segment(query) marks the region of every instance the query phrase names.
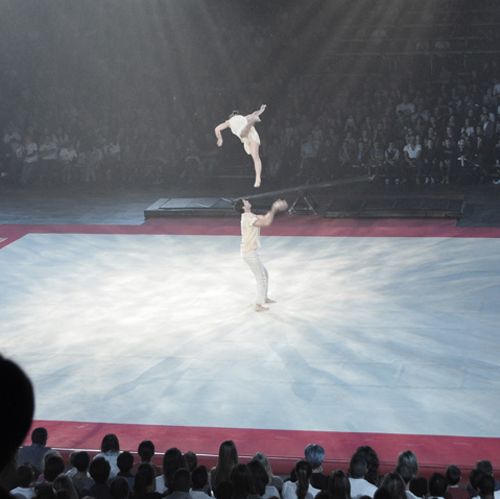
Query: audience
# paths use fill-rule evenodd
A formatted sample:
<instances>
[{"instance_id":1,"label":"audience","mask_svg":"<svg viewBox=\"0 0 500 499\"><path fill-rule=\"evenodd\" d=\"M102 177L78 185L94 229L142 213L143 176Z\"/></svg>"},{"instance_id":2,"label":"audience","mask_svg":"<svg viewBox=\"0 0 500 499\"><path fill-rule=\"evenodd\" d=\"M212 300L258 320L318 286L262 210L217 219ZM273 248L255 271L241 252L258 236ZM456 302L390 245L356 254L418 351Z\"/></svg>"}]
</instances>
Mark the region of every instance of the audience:
<instances>
[{"instance_id":1,"label":"audience","mask_svg":"<svg viewBox=\"0 0 500 499\"><path fill-rule=\"evenodd\" d=\"M29 464L32 466L36 479L41 474L43 467L43 460L45 455L51 448L46 446L48 435L46 428L38 427L31 432L31 440L32 444L21 448L18 454L18 464Z\"/></svg>"}]
</instances>

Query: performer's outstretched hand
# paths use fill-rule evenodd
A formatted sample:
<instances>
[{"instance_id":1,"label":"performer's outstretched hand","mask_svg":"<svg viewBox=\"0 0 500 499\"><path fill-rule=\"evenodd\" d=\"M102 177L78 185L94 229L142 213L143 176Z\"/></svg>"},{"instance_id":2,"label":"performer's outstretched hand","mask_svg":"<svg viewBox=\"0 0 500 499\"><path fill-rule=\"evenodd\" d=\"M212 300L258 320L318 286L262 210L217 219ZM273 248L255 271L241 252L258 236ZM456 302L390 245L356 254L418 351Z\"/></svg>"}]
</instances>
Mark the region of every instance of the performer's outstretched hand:
<instances>
[{"instance_id":1,"label":"performer's outstretched hand","mask_svg":"<svg viewBox=\"0 0 500 499\"><path fill-rule=\"evenodd\" d=\"M220 137L217 141L217 146L220 147L223 145L223 139L221 138Z\"/></svg>"},{"instance_id":2,"label":"performer's outstretched hand","mask_svg":"<svg viewBox=\"0 0 500 499\"><path fill-rule=\"evenodd\" d=\"M275 201L272 206L277 211L284 211L288 208L288 204L286 200L284 200L280 199L280 200Z\"/></svg>"}]
</instances>

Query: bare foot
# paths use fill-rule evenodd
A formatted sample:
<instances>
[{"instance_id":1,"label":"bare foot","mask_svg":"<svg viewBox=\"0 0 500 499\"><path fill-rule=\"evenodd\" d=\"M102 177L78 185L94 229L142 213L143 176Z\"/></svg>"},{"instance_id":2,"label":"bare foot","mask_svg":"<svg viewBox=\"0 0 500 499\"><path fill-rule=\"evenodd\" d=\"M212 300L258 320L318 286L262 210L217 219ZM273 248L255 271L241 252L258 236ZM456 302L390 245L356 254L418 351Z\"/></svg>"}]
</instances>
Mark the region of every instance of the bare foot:
<instances>
[{"instance_id":1,"label":"bare foot","mask_svg":"<svg viewBox=\"0 0 500 499\"><path fill-rule=\"evenodd\" d=\"M255 310L257 312L264 312L269 310L269 308L261 306L262 305L256 305Z\"/></svg>"},{"instance_id":2,"label":"bare foot","mask_svg":"<svg viewBox=\"0 0 500 499\"><path fill-rule=\"evenodd\" d=\"M255 180L254 187L255 188L259 188L261 184L261 180L262 179L258 178Z\"/></svg>"},{"instance_id":3,"label":"bare foot","mask_svg":"<svg viewBox=\"0 0 500 499\"><path fill-rule=\"evenodd\" d=\"M269 298L266 298L265 303L274 304L272 303L277 303L277 302Z\"/></svg>"}]
</instances>

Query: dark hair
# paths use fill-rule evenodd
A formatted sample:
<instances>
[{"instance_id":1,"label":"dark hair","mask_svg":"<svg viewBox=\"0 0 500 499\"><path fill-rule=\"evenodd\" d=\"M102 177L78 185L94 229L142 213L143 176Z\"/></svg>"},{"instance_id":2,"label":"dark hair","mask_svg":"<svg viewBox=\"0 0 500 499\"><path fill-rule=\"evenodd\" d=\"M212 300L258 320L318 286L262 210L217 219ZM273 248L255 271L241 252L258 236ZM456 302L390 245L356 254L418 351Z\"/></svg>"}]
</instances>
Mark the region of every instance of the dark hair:
<instances>
[{"instance_id":1,"label":"dark hair","mask_svg":"<svg viewBox=\"0 0 500 499\"><path fill-rule=\"evenodd\" d=\"M297 480L297 488L296 493L298 499L305 499L308 491L309 485L309 479L312 474L312 466L308 461L304 460L299 460L296 464L294 468L295 476Z\"/></svg>"},{"instance_id":2,"label":"dark hair","mask_svg":"<svg viewBox=\"0 0 500 499\"><path fill-rule=\"evenodd\" d=\"M200 465L195 468L192 472L191 478L192 480L192 487L197 490L202 489L207 485L208 481L208 472L206 466Z\"/></svg>"},{"instance_id":3,"label":"dark hair","mask_svg":"<svg viewBox=\"0 0 500 499\"><path fill-rule=\"evenodd\" d=\"M16 470L17 485L20 487L29 488L32 483L34 479L34 471L31 465L27 464L24 464L19 466Z\"/></svg>"},{"instance_id":4,"label":"dark hair","mask_svg":"<svg viewBox=\"0 0 500 499\"><path fill-rule=\"evenodd\" d=\"M212 486L216 486L222 480L229 478L233 469L238 463L238 455L235 443L231 440L227 440L222 442L219 448L218 461L215 469Z\"/></svg>"},{"instance_id":5,"label":"dark hair","mask_svg":"<svg viewBox=\"0 0 500 499\"><path fill-rule=\"evenodd\" d=\"M446 478L443 474L439 473L433 473L429 480L429 494L433 496L443 497L447 491L448 485Z\"/></svg>"},{"instance_id":6,"label":"dark hair","mask_svg":"<svg viewBox=\"0 0 500 499\"><path fill-rule=\"evenodd\" d=\"M492 475L493 473L493 469L491 461L487 460L480 460L476 462L476 468L482 472L486 474Z\"/></svg>"},{"instance_id":7,"label":"dark hair","mask_svg":"<svg viewBox=\"0 0 500 499\"><path fill-rule=\"evenodd\" d=\"M4 468L10 460L13 453L22 443L28 432L31 425L34 411L34 394L33 387L30 380L17 364L9 360L4 359L0 354L0 378L9 382L0 384L0 404L2 408L0 412L0 439L2 443L0 447L0 471Z\"/></svg>"},{"instance_id":8,"label":"dark hair","mask_svg":"<svg viewBox=\"0 0 500 499\"><path fill-rule=\"evenodd\" d=\"M229 116L229 118L233 118L232 117L240 114L241 113L237 110L233 110Z\"/></svg>"},{"instance_id":9,"label":"dark hair","mask_svg":"<svg viewBox=\"0 0 500 499\"><path fill-rule=\"evenodd\" d=\"M188 469L184 468L178 468L174 474L172 483L172 487L174 491L189 492L191 485L191 475Z\"/></svg>"},{"instance_id":10,"label":"dark hair","mask_svg":"<svg viewBox=\"0 0 500 499\"><path fill-rule=\"evenodd\" d=\"M355 453L351 458L349 466L349 472L351 477L356 479L357 478L363 478L365 475L368 469L366 461L362 455Z\"/></svg>"},{"instance_id":11,"label":"dark hair","mask_svg":"<svg viewBox=\"0 0 500 499\"><path fill-rule=\"evenodd\" d=\"M374 449L369 446L359 446L355 453L361 455L365 459L368 469L365 475L365 479L371 483L377 486L379 481L379 461L378 456Z\"/></svg>"},{"instance_id":12,"label":"dark hair","mask_svg":"<svg viewBox=\"0 0 500 499\"><path fill-rule=\"evenodd\" d=\"M493 476L488 474L484 474L478 481L478 489L481 496L489 495L493 496L495 489L496 483L495 485L495 480Z\"/></svg>"},{"instance_id":13,"label":"dark hair","mask_svg":"<svg viewBox=\"0 0 500 499\"><path fill-rule=\"evenodd\" d=\"M232 469L231 473L230 478L234 486L234 490L233 499L246 499L248 495L256 493L253 477L251 472L247 465L243 464L238 464Z\"/></svg>"},{"instance_id":14,"label":"dark hair","mask_svg":"<svg viewBox=\"0 0 500 499\"><path fill-rule=\"evenodd\" d=\"M461 472L459 468L455 465L452 464L447 467L445 473L446 478L449 485L454 485L458 484L461 478Z\"/></svg>"},{"instance_id":15,"label":"dark hair","mask_svg":"<svg viewBox=\"0 0 500 499\"><path fill-rule=\"evenodd\" d=\"M65 467L64 463L63 458L59 455L54 454L49 456L45 462L44 467L44 474L45 480L49 482L53 482L58 475L64 472Z\"/></svg>"},{"instance_id":16,"label":"dark hair","mask_svg":"<svg viewBox=\"0 0 500 499\"><path fill-rule=\"evenodd\" d=\"M413 471L411 467L407 464L405 463L401 463L396 466L395 472L399 474L403 479L406 485L409 483L413 477Z\"/></svg>"},{"instance_id":17,"label":"dark hair","mask_svg":"<svg viewBox=\"0 0 500 499\"><path fill-rule=\"evenodd\" d=\"M101 444L101 452L105 453L110 452L119 452L120 450L118 437L114 434L109 433L111 434L106 434L103 438Z\"/></svg>"},{"instance_id":18,"label":"dark hair","mask_svg":"<svg viewBox=\"0 0 500 499\"><path fill-rule=\"evenodd\" d=\"M120 472L125 473L130 472L134 464L134 457L132 453L128 451L123 451L118 455L117 460L117 466L120 470Z\"/></svg>"},{"instance_id":19,"label":"dark hair","mask_svg":"<svg viewBox=\"0 0 500 499\"><path fill-rule=\"evenodd\" d=\"M89 454L85 451L78 451L73 454L72 461L75 468L80 472L86 471L88 468L90 463L90 459Z\"/></svg>"},{"instance_id":20,"label":"dark hair","mask_svg":"<svg viewBox=\"0 0 500 499\"><path fill-rule=\"evenodd\" d=\"M134 477L133 492L134 496L136 497L146 493L151 486L154 485L155 477L155 473L153 468L151 464L147 463L141 463L138 467L137 472Z\"/></svg>"},{"instance_id":21,"label":"dark hair","mask_svg":"<svg viewBox=\"0 0 500 499\"><path fill-rule=\"evenodd\" d=\"M190 451L188 451L183 454L185 459L188 466L188 469L191 473L197 466L197 456L194 452Z\"/></svg>"},{"instance_id":22,"label":"dark hair","mask_svg":"<svg viewBox=\"0 0 500 499\"><path fill-rule=\"evenodd\" d=\"M241 198L237 200L234 205L235 210L239 213L242 214L244 213L243 201L245 201Z\"/></svg>"},{"instance_id":23,"label":"dark hair","mask_svg":"<svg viewBox=\"0 0 500 499\"><path fill-rule=\"evenodd\" d=\"M380 488L387 490L391 499L406 499L406 487L403 479L398 473L394 472L390 472L385 475Z\"/></svg>"},{"instance_id":24,"label":"dark hair","mask_svg":"<svg viewBox=\"0 0 500 499\"><path fill-rule=\"evenodd\" d=\"M415 478L410 481L409 488L412 493L418 497L422 498L427 495L428 491L428 487L426 478L424 477L417 477L419 478Z\"/></svg>"},{"instance_id":25,"label":"dark hair","mask_svg":"<svg viewBox=\"0 0 500 499\"><path fill-rule=\"evenodd\" d=\"M155 452L155 447L152 441L150 440L144 440L139 444L138 449L138 453L143 462L150 462Z\"/></svg>"},{"instance_id":26,"label":"dark hair","mask_svg":"<svg viewBox=\"0 0 500 499\"><path fill-rule=\"evenodd\" d=\"M253 477L255 489L259 496L263 496L265 493L267 484L269 483L269 478L266 470L264 466L261 462L254 458L247 465Z\"/></svg>"},{"instance_id":27,"label":"dark hair","mask_svg":"<svg viewBox=\"0 0 500 499\"><path fill-rule=\"evenodd\" d=\"M47 444L48 434L47 429L43 427L38 427L33 430L31 434L31 439L32 443L45 446L46 442Z\"/></svg>"},{"instance_id":28,"label":"dark hair","mask_svg":"<svg viewBox=\"0 0 500 499\"><path fill-rule=\"evenodd\" d=\"M109 462L103 457L95 457L91 463L89 469L89 473L92 478L96 484L104 484L108 480L110 473L111 468Z\"/></svg>"},{"instance_id":29,"label":"dark hair","mask_svg":"<svg viewBox=\"0 0 500 499\"><path fill-rule=\"evenodd\" d=\"M172 488L173 478L175 473L178 469L183 468L187 468L187 464L185 459L182 453L179 449L174 447L167 450L164 455L163 462L163 471L165 484L167 488L170 493L174 490Z\"/></svg>"},{"instance_id":30,"label":"dark hair","mask_svg":"<svg viewBox=\"0 0 500 499\"><path fill-rule=\"evenodd\" d=\"M321 445L317 444L310 444L306 446L304 453L305 458L311 465L315 469L321 466L325 457L325 453L324 449Z\"/></svg>"},{"instance_id":31,"label":"dark hair","mask_svg":"<svg viewBox=\"0 0 500 499\"><path fill-rule=\"evenodd\" d=\"M337 470L332 472L329 478L328 485L328 499L350 499L351 490L350 483L349 479L346 473L342 470Z\"/></svg>"},{"instance_id":32,"label":"dark hair","mask_svg":"<svg viewBox=\"0 0 500 499\"><path fill-rule=\"evenodd\" d=\"M227 479L222 479L217 485L214 489L214 494L217 499L232 499L234 492L234 486L231 480Z\"/></svg>"},{"instance_id":33,"label":"dark hair","mask_svg":"<svg viewBox=\"0 0 500 499\"><path fill-rule=\"evenodd\" d=\"M109 487L109 491L112 499L128 499L130 495L130 487L126 478L122 477L117 477L112 480Z\"/></svg>"}]
</instances>

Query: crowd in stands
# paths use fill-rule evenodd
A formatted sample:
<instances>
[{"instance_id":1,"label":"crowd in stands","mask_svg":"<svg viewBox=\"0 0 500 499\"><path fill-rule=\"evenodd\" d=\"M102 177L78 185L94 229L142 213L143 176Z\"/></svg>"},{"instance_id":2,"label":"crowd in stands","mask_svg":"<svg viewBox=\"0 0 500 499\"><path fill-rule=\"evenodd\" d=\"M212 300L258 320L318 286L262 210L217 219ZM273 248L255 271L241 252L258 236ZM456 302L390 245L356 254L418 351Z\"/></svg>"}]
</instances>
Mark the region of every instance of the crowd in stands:
<instances>
[{"instance_id":1,"label":"crowd in stands","mask_svg":"<svg viewBox=\"0 0 500 499\"><path fill-rule=\"evenodd\" d=\"M164 453L162 467L154 466L155 444L149 440L141 441L135 453L121 450L118 437L109 433L102 438L101 452L91 457L87 451L75 451L70 454L69 463L65 463L61 454L47 446L47 429L37 428L32 431L32 445L23 447L19 450L15 486L9 494L17 499L201 499L348 499L496 499L500 494L500 483L494 477L492 463L487 460L478 461L468 477L463 480L460 469L456 465L443 466L442 472L435 472L426 477L420 475L418 459L412 450L400 451L395 469L381 476L377 452L369 446L362 446L355 450L347 469L337 469L328 474L324 470L325 451L320 444L308 444L304 450L304 455L286 475L274 475L270 461L265 454L258 452L246 463L240 461L235 443L231 439L221 443L217 463L211 470L199 464L197 455L193 451L183 452L177 448L170 448Z\"/></svg>"},{"instance_id":2,"label":"crowd in stands","mask_svg":"<svg viewBox=\"0 0 500 499\"><path fill-rule=\"evenodd\" d=\"M321 69L311 60L314 47L327 46L333 31L326 16L316 17L314 34L297 32L297 25L305 13L297 6L260 16L258 24L252 24L252 10L245 13L251 24L242 26L229 1L222 13L208 7L205 15L212 18L216 31L199 28L196 33L180 13L176 13L175 26L151 34L148 40L136 25L126 31L129 38L120 38L119 26L98 27L104 21L91 16L73 29L82 36L74 41L62 27L58 38L47 24L31 32L15 44L0 79L0 125L3 129L0 158L4 180L17 185L90 185L157 184L166 185L206 182L222 173L234 173L236 165L252 165L234 137L235 150L217 149L213 127L228 117L233 108L247 114L265 103L268 107L257 130L261 133L264 175L282 185L332 179L345 176L373 174L386 183L442 184L489 182L497 179L500 162L500 70L495 63L480 63L466 70L453 63L453 55L443 54L434 70L404 74L399 68L352 65L340 66L333 61ZM219 59L226 39L235 47L245 47L246 58L228 53L229 74L220 70ZM171 39L176 29L182 51ZM295 29L298 35L290 42L289 33Z\"/></svg>"}]
</instances>

